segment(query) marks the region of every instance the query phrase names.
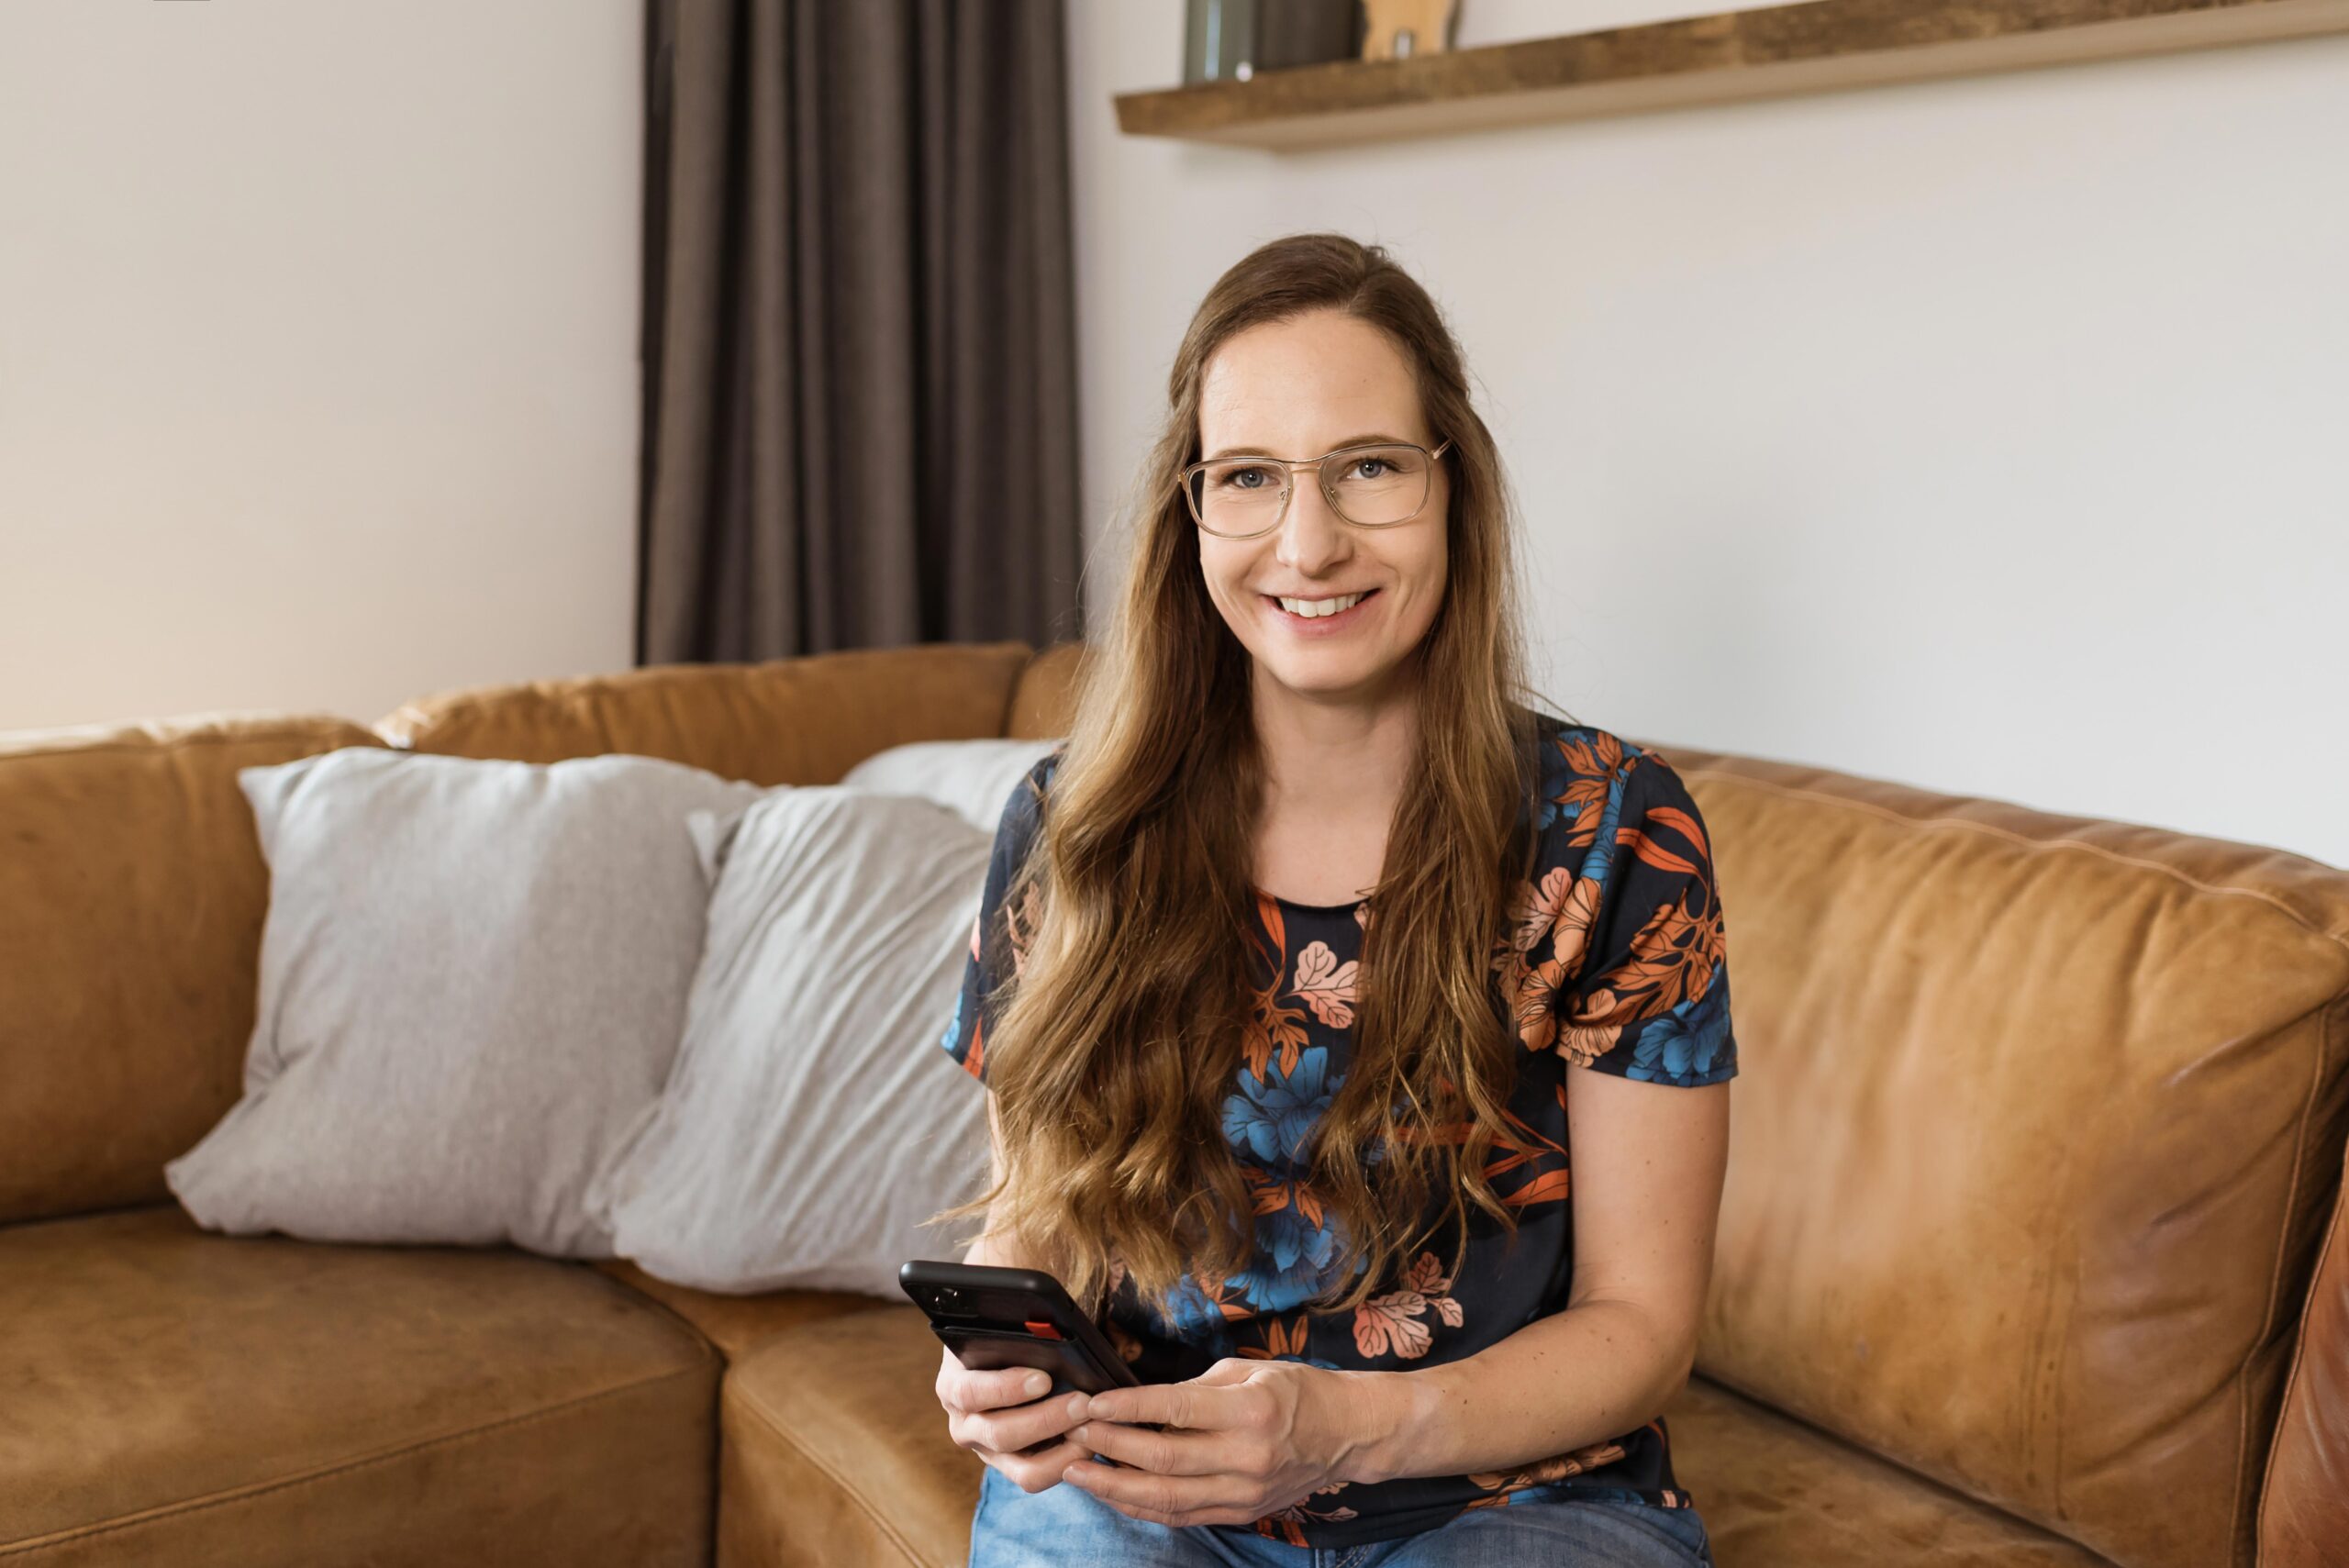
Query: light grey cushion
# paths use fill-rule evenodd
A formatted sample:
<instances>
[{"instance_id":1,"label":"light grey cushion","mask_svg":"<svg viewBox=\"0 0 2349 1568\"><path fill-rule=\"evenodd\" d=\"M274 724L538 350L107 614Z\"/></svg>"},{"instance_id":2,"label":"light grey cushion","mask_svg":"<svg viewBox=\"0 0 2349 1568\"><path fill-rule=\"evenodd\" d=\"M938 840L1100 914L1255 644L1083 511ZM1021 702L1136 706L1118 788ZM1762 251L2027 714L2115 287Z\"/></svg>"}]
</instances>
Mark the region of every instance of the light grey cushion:
<instances>
[{"instance_id":1,"label":"light grey cushion","mask_svg":"<svg viewBox=\"0 0 2349 1568\"><path fill-rule=\"evenodd\" d=\"M874 793L921 796L949 806L966 821L992 837L1006 802L1030 767L1062 742L1058 739L1032 740L978 739L913 742L888 748L854 765L841 782L842 786Z\"/></svg>"},{"instance_id":2,"label":"light grey cushion","mask_svg":"<svg viewBox=\"0 0 2349 1568\"><path fill-rule=\"evenodd\" d=\"M512 1243L553 1256L610 1256L609 1237L583 1207L586 1184L638 1115L659 1095L676 1049L704 929L708 885L685 819L696 811L740 810L763 791L665 760L615 754L538 765L352 747L239 773L272 873L256 1020L239 1103L195 1147L164 1168L169 1186L200 1225L239 1234L274 1230L323 1241Z\"/></svg>"},{"instance_id":3,"label":"light grey cushion","mask_svg":"<svg viewBox=\"0 0 2349 1568\"><path fill-rule=\"evenodd\" d=\"M716 1292L748 1292L788 1287L850 1290L901 1300L896 1271L907 1258L943 1255L946 1235L977 1228L972 1220L924 1228L921 1221L983 1191L987 1162L984 1096L933 1042L956 997L992 837L930 801L823 785L780 791L731 819L696 816L692 826L714 875L707 938L669 1086L589 1198L609 1223L618 1251L657 1277Z\"/></svg>"}]
</instances>

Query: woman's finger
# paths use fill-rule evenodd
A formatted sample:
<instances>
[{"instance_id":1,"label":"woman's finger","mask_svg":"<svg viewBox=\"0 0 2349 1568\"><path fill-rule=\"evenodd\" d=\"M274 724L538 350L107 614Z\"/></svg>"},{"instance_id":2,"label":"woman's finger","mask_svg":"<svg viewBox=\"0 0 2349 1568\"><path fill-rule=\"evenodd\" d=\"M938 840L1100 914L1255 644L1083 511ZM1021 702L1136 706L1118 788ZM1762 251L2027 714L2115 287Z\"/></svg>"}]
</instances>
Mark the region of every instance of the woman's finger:
<instances>
[{"instance_id":1,"label":"woman's finger","mask_svg":"<svg viewBox=\"0 0 2349 1568\"><path fill-rule=\"evenodd\" d=\"M1085 1396L1080 1393L1072 1393L1049 1400L1026 1405L967 1414L960 1418L958 1440L969 1447L974 1442L1000 1452L1013 1453L1063 1434L1079 1420Z\"/></svg>"},{"instance_id":2,"label":"woman's finger","mask_svg":"<svg viewBox=\"0 0 2349 1568\"><path fill-rule=\"evenodd\" d=\"M939 1382L940 1400L951 1409L970 1413L1027 1403L1049 1392L1051 1382L1049 1375L1034 1369L1010 1368L974 1371L962 1366L950 1351Z\"/></svg>"},{"instance_id":3,"label":"woman's finger","mask_svg":"<svg viewBox=\"0 0 2349 1568\"><path fill-rule=\"evenodd\" d=\"M1246 1470L1242 1457L1232 1452L1233 1441L1228 1435L1182 1431L1171 1434L1101 1420L1087 1420L1069 1429L1070 1438L1093 1451L1133 1467L1161 1474L1203 1475Z\"/></svg>"},{"instance_id":4,"label":"woman's finger","mask_svg":"<svg viewBox=\"0 0 2349 1568\"><path fill-rule=\"evenodd\" d=\"M1062 1482L1065 1471L1073 1462L1088 1459L1085 1451L1077 1445L1063 1441L1034 1455L999 1452L984 1449L974 1450L985 1462L1029 1493L1040 1492Z\"/></svg>"}]
</instances>

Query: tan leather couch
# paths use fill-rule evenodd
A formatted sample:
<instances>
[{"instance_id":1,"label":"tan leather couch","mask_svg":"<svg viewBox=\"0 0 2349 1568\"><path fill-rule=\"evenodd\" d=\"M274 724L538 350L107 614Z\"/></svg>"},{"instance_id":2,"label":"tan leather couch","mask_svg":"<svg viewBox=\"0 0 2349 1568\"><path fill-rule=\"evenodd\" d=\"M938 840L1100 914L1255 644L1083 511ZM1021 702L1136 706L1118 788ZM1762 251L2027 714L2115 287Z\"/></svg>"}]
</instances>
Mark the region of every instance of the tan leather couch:
<instances>
[{"instance_id":1,"label":"tan leather couch","mask_svg":"<svg viewBox=\"0 0 2349 1568\"><path fill-rule=\"evenodd\" d=\"M2339 1207L2349 1076L2349 874L2284 853L1665 744L1712 826L1735 966L1743 1070L1699 1374L1667 1411L1678 1462L1728 1568L1904 1563L2205 1567L2349 1562L2349 1240ZM840 1296L712 1296L661 1285L624 1264L582 1266L503 1251L340 1246L202 1234L169 1201L160 1171L232 1105L250 1027L268 879L234 770L355 744L542 762L615 750L662 755L763 784L829 782L878 748L915 739L1058 733L1076 651L1005 643L858 653L746 666L669 668L422 699L368 727L331 717L228 716L0 738L0 1565L192 1564L960 1564L979 1475L930 1398L938 1348L907 1306Z\"/></svg>"}]
</instances>

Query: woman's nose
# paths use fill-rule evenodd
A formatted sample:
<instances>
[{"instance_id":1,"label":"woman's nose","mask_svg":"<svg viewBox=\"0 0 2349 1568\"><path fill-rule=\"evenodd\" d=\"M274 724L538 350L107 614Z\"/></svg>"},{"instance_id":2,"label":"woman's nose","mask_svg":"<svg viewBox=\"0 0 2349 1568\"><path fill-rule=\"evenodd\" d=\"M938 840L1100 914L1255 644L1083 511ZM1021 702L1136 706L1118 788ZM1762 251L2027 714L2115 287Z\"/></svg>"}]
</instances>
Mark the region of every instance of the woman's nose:
<instances>
[{"instance_id":1,"label":"woman's nose","mask_svg":"<svg viewBox=\"0 0 2349 1568\"><path fill-rule=\"evenodd\" d=\"M1276 559L1308 575L1315 574L1321 566L1342 556L1349 547L1348 526L1336 512L1317 481L1300 476L1279 529Z\"/></svg>"}]
</instances>

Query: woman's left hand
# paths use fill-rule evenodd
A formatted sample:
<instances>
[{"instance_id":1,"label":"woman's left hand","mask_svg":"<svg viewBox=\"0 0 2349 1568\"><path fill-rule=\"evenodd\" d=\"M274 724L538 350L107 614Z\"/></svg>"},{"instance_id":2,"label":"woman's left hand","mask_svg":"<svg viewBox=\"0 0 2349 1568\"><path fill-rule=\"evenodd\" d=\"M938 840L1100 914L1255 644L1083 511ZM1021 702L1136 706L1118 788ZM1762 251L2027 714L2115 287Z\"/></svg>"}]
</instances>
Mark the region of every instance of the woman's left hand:
<instances>
[{"instance_id":1,"label":"woman's left hand","mask_svg":"<svg viewBox=\"0 0 2349 1568\"><path fill-rule=\"evenodd\" d=\"M1067 1466L1063 1478L1130 1517L1172 1525L1246 1524L1349 1481L1370 1479L1354 1463L1380 1430L1380 1381L1395 1374L1330 1370L1282 1360L1226 1358L1186 1382L1119 1388L1090 1397L1086 1420L1068 1429L1068 1439L1130 1468L1121 1469L1082 1459ZM1145 1430L1148 1422L1164 1423L1164 1431Z\"/></svg>"}]
</instances>

